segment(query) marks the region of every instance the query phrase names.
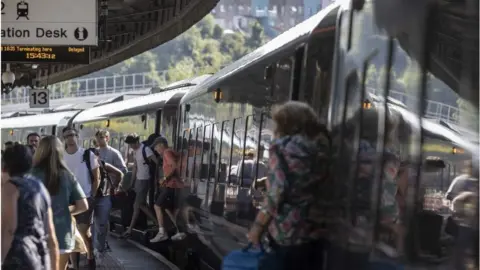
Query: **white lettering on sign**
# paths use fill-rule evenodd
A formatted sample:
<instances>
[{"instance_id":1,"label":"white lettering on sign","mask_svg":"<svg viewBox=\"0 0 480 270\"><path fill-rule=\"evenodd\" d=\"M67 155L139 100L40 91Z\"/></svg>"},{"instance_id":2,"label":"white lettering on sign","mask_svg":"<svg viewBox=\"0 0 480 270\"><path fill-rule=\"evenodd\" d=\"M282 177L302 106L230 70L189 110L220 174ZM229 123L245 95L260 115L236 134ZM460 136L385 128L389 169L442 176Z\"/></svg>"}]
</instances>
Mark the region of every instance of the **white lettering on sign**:
<instances>
[{"instance_id":1,"label":"white lettering on sign","mask_svg":"<svg viewBox=\"0 0 480 270\"><path fill-rule=\"evenodd\" d=\"M3 0L1 8L2 16L1 31L2 45L53 45L76 46L95 46L98 44L97 31L97 0L44 0L40 1L36 0Z\"/></svg>"}]
</instances>

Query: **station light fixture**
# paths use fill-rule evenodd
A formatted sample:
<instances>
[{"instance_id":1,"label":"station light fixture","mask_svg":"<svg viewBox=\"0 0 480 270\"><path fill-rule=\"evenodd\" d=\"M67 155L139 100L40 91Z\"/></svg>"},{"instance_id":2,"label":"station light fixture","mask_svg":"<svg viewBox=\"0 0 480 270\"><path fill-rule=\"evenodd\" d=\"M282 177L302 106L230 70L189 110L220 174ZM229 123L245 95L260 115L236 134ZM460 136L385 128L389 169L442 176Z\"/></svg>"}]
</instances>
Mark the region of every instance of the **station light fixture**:
<instances>
[{"instance_id":1,"label":"station light fixture","mask_svg":"<svg viewBox=\"0 0 480 270\"><path fill-rule=\"evenodd\" d=\"M216 88L218 89L215 89L214 94L214 98L215 102L218 102L216 103L221 102L219 101L223 99L223 93L221 89L220 88Z\"/></svg>"},{"instance_id":2,"label":"station light fixture","mask_svg":"<svg viewBox=\"0 0 480 270\"><path fill-rule=\"evenodd\" d=\"M6 64L6 69L2 74L1 78L4 88L2 88L2 93L6 93L6 94L10 93L13 89L13 85L15 81L15 75L10 69L10 64Z\"/></svg>"},{"instance_id":3,"label":"station light fixture","mask_svg":"<svg viewBox=\"0 0 480 270\"><path fill-rule=\"evenodd\" d=\"M371 109L372 105L370 101L369 100L365 100L363 103L363 109Z\"/></svg>"}]
</instances>

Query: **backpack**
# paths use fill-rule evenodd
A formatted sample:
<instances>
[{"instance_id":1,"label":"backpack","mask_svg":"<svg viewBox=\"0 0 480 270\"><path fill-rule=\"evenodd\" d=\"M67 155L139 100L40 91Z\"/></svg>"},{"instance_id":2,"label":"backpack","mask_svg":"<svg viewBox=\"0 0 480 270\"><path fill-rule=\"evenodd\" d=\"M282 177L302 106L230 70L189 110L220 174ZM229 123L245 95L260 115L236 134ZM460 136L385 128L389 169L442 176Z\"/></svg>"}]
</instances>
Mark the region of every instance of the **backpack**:
<instances>
[{"instance_id":1,"label":"backpack","mask_svg":"<svg viewBox=\"0 0 480 270\"><path fill-rule=\"evenodd\" d=\"M150 178L154 178L156 176L157 168L156 164L147 157L146 150L147 147L151 149L152 148L144 143L143 144L142 151L142 155L144 160L144 164L148 165ZM157 151L152 150L154 154L158 157L158 154L155 152ZM159 158L156 159L159 160Z\"/></svg>"},{"instance_id":2,"label":"backpack","mask_svg":"<svg viewBox=\"0 0 480 270\"><path fill-rule=\"evenodd\" d=\"M92 171L90 159L90 155L91 149L85 149L83 154L82 163L83 161L86 165L90 178L90 179L93 185L93 181L94 177Z\"/></svg>"},{"instance_id":3,"label":"backpack","mask_svg":"<svg viewBox=\"0 0 480 270\"><path fill-rule=\"evenodd\" d=\"M100 176L101 177L98 190L97 189L97 194L91 196L99 196L99 193L103 195L105 191L103 190L106 181L109 181L112 187L115 187L107 172L105 167L105 163L103 160L99 160L99 164ZM93 184L93 181L94 177L92 171L90 160L90 152L94 152L95 148L90 148L85 150L83 154L83 160L81 161L85 162L88 171L90 176L91 183Z\"/></svg>"}]
</instances>

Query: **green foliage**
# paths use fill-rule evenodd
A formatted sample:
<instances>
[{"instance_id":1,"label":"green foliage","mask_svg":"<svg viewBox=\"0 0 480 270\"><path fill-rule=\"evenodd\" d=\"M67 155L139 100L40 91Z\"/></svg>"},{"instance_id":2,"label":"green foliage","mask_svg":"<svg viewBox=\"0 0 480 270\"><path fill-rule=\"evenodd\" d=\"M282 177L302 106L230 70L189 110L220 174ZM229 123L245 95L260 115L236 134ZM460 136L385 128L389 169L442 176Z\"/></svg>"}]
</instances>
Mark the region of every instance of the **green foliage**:
<instances>
[{"instance_id":1,"label":"green foliage","mask_svg":"<svg viewBox=\"0 0 480 270\"><path fill-rule=\"evenodd\" d=\"M118 75L149 72L150 78L160 85L208 73L215 73L224 66L227 65L264 44L266 40L262 27L257 21L251 25L251 34L245 36L240 33L224 33L224 29L216 25L213 15L209 15L175 39L147 52L141 54L105 70L87 77ZM165 74L159 72L166 71Z\"/></svg>"}]
</instances>

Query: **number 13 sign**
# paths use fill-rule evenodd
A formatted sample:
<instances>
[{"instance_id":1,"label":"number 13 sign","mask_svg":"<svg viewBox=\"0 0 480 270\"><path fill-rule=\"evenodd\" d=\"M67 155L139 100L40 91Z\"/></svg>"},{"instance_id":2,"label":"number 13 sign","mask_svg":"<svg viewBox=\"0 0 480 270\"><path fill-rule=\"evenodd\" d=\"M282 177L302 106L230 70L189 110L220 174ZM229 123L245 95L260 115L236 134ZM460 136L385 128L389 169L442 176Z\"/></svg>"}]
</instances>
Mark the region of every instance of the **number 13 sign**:
<instances>
[{"instance_id":1,"label":"number 13 sign","mask_svg":"<svg viewBox=\"0 0 480 270\"><path fill-rule=\"evenodd\" d=\"M29 101L30 104L30 108L49 108L49 90L47 89L30 89L29 95L30 95Z\"/></svg>"}]
</instances>

